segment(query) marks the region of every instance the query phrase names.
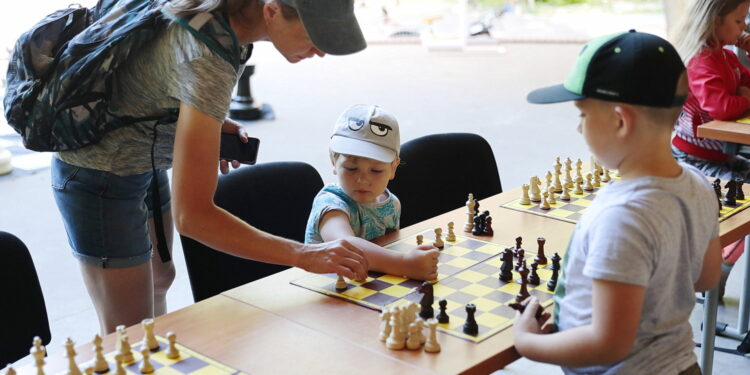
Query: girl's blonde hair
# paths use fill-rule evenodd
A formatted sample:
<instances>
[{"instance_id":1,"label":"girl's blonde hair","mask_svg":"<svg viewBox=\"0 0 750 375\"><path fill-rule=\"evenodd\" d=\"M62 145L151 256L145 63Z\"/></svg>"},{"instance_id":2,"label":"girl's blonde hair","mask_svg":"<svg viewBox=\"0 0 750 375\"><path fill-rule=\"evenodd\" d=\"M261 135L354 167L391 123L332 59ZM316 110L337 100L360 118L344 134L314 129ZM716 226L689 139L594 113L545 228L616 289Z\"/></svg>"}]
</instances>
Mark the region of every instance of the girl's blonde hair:
<instances>
[{"instance_id":1,"label":"girl's blonde hair","mask_svg":"<svg viewBox=\"0 0 750 375\"><path fill-rule=\"evenodd\" d=\"M225 14L234 14L252 3L256 2L260 5L273 1L277 1L281 9L281 13L285 19L294 19L298 18L298 14L295 8L280 1L274 0L169 0L166 6L168 11L178 17L184 17L199 13L211 12L217 10L221 11Z\"/></svg>"},{"instance_id":2,"label":"girl's blonde hair","mask_svg":"<svg viewBox=\"0 0 750 375\"><path fill-rule=\"evenodd\" d=\"M670 33L672 41L681 57L686 64L691 59L698 54L703 48L715 46L718 42L715 35L717 26L720 19L733 11L740 5L750 0L693 0L690 5L687 12L683 16Z\"/></svg>"}]
</instances>

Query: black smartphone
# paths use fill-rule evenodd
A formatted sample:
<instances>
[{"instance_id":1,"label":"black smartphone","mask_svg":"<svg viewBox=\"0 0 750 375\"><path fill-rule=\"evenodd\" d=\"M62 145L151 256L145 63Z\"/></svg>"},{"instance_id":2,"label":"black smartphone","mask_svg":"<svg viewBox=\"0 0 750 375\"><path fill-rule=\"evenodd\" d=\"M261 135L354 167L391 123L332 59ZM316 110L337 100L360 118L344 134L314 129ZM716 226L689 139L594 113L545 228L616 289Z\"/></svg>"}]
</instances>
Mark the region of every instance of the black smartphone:
<instances>
[{"instance_id":1,"label":"black smartphone","mask_svg":"<svg viewBox=\"0 0 750 375\"><path fill-rule=\"evenodd\" d=\"M248 137L248 142L244 143L240 140L239 136L235 134L223 133L221 134L220 159L229 161L236 160L243 164L255 164L259 146L259 139L250 137Z\"/></svg>"}]
</instances>

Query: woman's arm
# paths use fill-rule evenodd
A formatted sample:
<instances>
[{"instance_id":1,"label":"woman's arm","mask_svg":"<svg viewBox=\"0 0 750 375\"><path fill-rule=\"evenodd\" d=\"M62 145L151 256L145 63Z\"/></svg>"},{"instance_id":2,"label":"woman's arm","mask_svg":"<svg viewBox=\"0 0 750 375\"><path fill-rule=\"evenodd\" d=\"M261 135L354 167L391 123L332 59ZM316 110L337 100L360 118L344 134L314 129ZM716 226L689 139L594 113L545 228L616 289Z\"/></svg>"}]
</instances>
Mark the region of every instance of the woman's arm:
<instances>
[{"instance_id":1,"label":"woman's arm","mask_svg":"<svg viewBox=\"0 0 750 375\"><path fill-rule=\"evenodd\" d=\"M432 246L424 245L406 253L391 251L364 239L356 237L350 225L348 216L343 211L333 210L321 215L319 226L319 231L324 241L328 241L340 239L346 239L363 250L365 255L372 270L383 272L393 275L398 275L421 280L435 280L437 276L437 268L439 251Z\"/></svg>"},{"instance_id":2,"label":"woman's arm","mask_svg":"<svg viewBox=\"0 0 750 375\"><path fill-rule=\"evenodd\" d=\"M346 240L313 245L306 245L269 234L253 227L214 204L213 199L218 180L217 167L219 160L220 134L223 123L184 103L181 103L175 139L174 150L172 198L173 216L178 231L215 249L241 257L269 263L296 266L315 273L337 273L352 279L360 279L366 276L368 264L363 252L355 245Z\"/></svg>"}]
</instances>

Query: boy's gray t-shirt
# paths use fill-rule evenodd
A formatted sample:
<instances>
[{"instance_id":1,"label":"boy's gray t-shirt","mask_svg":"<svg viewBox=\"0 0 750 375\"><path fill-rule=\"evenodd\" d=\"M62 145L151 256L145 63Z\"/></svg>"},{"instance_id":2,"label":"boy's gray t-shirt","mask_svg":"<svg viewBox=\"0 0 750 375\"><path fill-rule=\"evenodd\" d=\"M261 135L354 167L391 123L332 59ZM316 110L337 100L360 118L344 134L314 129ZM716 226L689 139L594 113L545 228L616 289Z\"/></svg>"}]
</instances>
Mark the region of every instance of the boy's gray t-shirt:
<instances>
[{"instance_id":1,"label":"boy's gray t-shirt","mask_svg":"<svg viewBox=\"0 0 750 375\"><path fill-rule=\"evenodd\" d=\"M179 108L182 101L221 122L225 119L231 100L232 90L239 76L231 64L210 50L206 45L180 26L173 23L151 43L129 57L116 73L112 102L112 108L122 114L139 117L166 114L166 108ZM58 153L58 157L65 162L78 166L111 172L118 175L130 175L144 173L152 170L151 154L154 122L150 121L126 126L109 132L98 142L77 150ZM157 127L157 139L155 149L155 166L160 169L167 169L171 167L176 124L162 124Z\"/></svg>"},{"instance_id":2,"label":"boy's gray t-shirt","mask_svg":"<svg viewBox=\"0 0 750 375\"><path fill-rule=\"evenodd\" d=\"M688 320L695 303L694 284L700 276L704 257L710 241L718 236L718 206L716 196L705 177L694 167L682 164L682 174L675 178L646 177L614 183L602 188L577 225L564 258L563 269L555 294L556 310L556 323L561 331L592 323L592 279L606 280L646 287L640 324L632 350L624 360L610 366L597 366L582 368L562 368L566 374L677 374L696 362L692 332Z\"/></svg>"}]
</instances>

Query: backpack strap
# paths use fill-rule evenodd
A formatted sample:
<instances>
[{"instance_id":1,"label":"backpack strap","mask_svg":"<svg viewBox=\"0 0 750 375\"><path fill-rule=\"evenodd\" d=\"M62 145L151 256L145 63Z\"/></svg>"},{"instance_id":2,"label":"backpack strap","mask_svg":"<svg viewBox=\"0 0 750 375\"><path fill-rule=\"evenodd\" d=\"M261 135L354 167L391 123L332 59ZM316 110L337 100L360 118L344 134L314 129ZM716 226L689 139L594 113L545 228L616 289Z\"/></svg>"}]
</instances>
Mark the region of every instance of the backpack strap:
<instances>
[{"instance_id":1,"label":"backpack strap","mask_svg":"<svg viewBox=\"0 0 750 375\"><path fill-rule=\"evenodd\" d=\"M166 17L171 19L204 43L215 53L234 67L238 69L244 62L240 56L240 48L234 32L223 17L215 15L214 13L200 13L193 15L188 21L184 18L174 17L162 7L162 12ZM214 38L201 31L210 21L214 21L231 37L231 46L225 46L220 43Z\"/></svg>"}]
</instances>

